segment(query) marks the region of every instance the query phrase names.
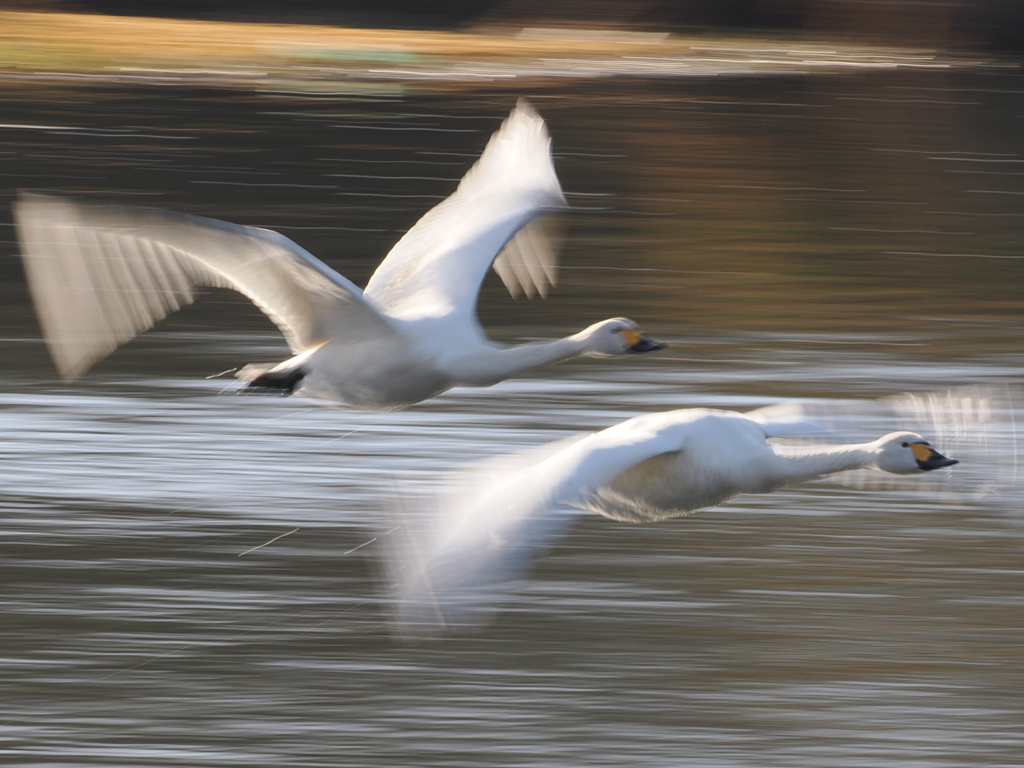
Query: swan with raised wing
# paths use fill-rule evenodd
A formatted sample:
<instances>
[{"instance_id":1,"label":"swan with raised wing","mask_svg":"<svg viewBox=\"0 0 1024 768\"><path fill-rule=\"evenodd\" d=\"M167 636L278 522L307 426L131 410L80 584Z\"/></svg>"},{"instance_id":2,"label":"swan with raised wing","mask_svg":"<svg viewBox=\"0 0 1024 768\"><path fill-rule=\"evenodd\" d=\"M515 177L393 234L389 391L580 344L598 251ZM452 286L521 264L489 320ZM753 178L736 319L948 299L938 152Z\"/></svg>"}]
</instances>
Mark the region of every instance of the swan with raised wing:
<instances>
[{"instance_id":1,"label":"swan with raised wing","mask_svg":"<svg viewBox=\"0 0 1024 768\"><path fill-rule=\"evenodd\" d=\"M294 356L278 365L248 365L237 374L252 387L299 393L368 409L399 409L459 385L486 386L539 367L573 357L622 355L658 349L662 346L642 334L636 322L623 318L608 319L567 338L507 347L488 340L474 312L481 284L492 265L512 294L545 295L556 280L557 263L539 216L567 207L551 160L550 141L544 122L525 101L520 101L451 196L428 212L397 243L362 290L289 239L273 231L154 209L98 205L38 194L22 194L15 205L15 219L26 271L43 332L58 371L67 380L78 378L99 359L193 299L201 287L227 287L243 293L281 328Z\"/></svg>"},{"instance_id":2,"label":"swan with raised wing","mask_svg":"<svg viewBox=\"0 0 1024 768\"><path fill-rule=\"evenodd\" d=\"M431 633L451 627L472 626L491 611L496 600L539 551L563 534L578 516L591 511L622 522L652 522L680 516L745 493L768 493L784 486L862 467L896 475L921 474L959 463L942 455L921 434L905 431L893 432L870 442L840 445L773 442L769 439L821 436L824 430L807 421L771 420L769 410L747 414L703 409L686 409L637 417L592 434L522 454L495 458L450 478L447 489L433 496L396 500L385 550L399 630L413 634Z\"/></svg>"}]
</instances>

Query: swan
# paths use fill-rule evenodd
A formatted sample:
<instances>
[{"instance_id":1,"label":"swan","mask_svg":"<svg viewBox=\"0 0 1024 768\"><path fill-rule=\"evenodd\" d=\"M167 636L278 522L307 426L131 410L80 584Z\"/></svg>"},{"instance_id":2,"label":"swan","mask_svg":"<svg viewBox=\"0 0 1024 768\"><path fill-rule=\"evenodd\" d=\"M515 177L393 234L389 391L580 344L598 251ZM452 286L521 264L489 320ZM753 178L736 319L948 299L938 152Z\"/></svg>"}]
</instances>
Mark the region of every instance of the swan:
<instances>
[{"instance_id":1,"label":"swan","mask_svg":"<svg viewBox=\"0 0 1024 768\"><path fill-rule=\"evenodd\" d=\"M557 263L537 217L567 207L552 162L549 136L542 118L521 99L452 195L424 215L394 246L362 290L279 232L155 209L95 205L47 195L21 193L13 211L29 284L46 341L59 374L71 381L120 345L194 299L200 287L227 287L243 293L280 328L295 356L277 365L248 365L236 374L251 387L305 395L366 409L393 409L408 406L458 385L487 386L535 368L577 356L609 356L658 350L663 346L644 335L634 321L619 317L599 322L568 338L506 347L487 340L474 309L485 273L492 265L512 294L544 295L556 281Z\"/></svg>"},{"instance_id":2,"label":"swan","mask_svg":"<svg viewBox=\"0 0 1024 768\"><path fill-rule=\"evenodd\" d=\"M825 431L811 421L771 420L775 410L764 409L747 413L694 408L639 416L601 431L522 454L491 459L448 480L448 489L417 501L398 498L390 515L384 557L400 633L415 635L477 625L537 552L565 532L577 517L590 511L621 522L647 523L685 515L742 494L765 494L790 484L862 468L898 475L917 475L958 464L958 460L945 457L917 432L897 431L868 442L836 445L768 441L774 438L822 437Z\"/></svg>"}]
</instances>

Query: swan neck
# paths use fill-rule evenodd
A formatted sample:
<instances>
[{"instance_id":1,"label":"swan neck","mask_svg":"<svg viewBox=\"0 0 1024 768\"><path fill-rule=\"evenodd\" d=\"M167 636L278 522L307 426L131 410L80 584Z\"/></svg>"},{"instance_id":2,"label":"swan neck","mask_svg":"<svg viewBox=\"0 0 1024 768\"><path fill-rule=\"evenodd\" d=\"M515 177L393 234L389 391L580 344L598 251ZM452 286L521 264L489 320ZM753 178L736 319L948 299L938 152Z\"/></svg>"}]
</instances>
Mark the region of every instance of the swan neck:
<instances>
[{"instance_id":1,"label":"swan neck","mask_svg":"<svg viewBox=\"0 0 1024 768\"><path fill-rule=\"evenodd\" d=\"M776 452L783 462L784 482L796 482L813 479L840 472L857 469L875 467L878 455L872 443L855 445L800 447L776 447Z\"/></svg>"},{"instance_id":2,"label":"swan neck","mask_svg":"<svg viewBox=\"0 0 1024 768\"><path fill-rule=\"evenodd\" d=\"M460 383L471 385L488 385L525 372L540 367L583 354L588 350L574 336L556 340L536 342L513 346L502 346L491 344L475 353L467 363L465 369L459 377Z\"/></svg>"}]
</instances>

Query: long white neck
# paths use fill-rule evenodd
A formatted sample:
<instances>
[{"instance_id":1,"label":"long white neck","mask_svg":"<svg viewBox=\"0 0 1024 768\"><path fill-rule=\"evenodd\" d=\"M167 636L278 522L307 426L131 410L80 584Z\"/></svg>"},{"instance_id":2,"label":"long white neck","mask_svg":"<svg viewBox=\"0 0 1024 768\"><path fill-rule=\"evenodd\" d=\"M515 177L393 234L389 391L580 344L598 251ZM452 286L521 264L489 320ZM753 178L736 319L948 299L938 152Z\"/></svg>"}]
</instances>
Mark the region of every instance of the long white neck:
<instances>
[{"instance_id":1,"label":"long white neck","mask_svg":"<svg viewBox=\"0 0 1024 768\"><path fill-rule=\"evenodd\" d=\"M839 472L863 468L876 468L878 457L877 447L875 443L834 446L794 447L780 445L774 446L774 451L780 460L776 468L780 485L814 479Z\"/></svg>"},{"instance_id":2,"label":"long white neck","mask_svg":"<svg viewBox=\"0 0 1024 768\"><path fill-rule=\"evenodd\" d=\"M456 366L458 370L451 371L458 384L474 386L487 386L527 371L589 352L589 345L577 335L551 341L536 342L513 346L504 346L488 343L473 350L472 354L459 359Z\"/></svg>"}]
</instances>

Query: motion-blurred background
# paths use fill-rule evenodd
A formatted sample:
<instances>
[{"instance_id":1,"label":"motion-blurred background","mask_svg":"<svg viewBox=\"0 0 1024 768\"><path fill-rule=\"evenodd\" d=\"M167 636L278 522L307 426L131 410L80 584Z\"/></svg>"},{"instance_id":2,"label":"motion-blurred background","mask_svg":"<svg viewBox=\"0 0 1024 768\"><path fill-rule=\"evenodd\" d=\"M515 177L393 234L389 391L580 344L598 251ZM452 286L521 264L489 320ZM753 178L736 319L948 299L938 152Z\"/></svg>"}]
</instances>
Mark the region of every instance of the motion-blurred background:
<instances>
[{"instance_id":1,"label":"motion-blurred background","mask_svg":"<svg viewBox=\"0 0 1024 768\"><path fill-rule=\"evenodd\" d=\"M344 26L435 29L465 29L509 26L564 24L681 32L698 32L723 29L770 30L846 36L868 36L878 41L940 45L990 45L1010 50L1024 45L1024 11L1016 0L784 0L558 0L447 0L427 3L414 0L305 0L291 3L274 0L4 0L0 9L235 21L320 24Z\"/></svg>"},{"instance_id":2,"label":"motion-blurred background","mask_svg":"<svg viewBox=\"0 0 1024 768\"><path fill-rule=\"evenodd\" d=\"M1021 655L1024 530L1017 487L1024 324L1024 102L1022 4L1011 0L736 0L681 2L191 2L0 2L0 753L10 766L578 766L928 768L1019 765L1024 750ZM560 282L547 301L512 300L493 275L484 284L479 317L497 340L560 337L605 316L629 315L673 347L632 360L574 362L483 390L458 389L407 411L381 414L330 410L300 399L237 397L220 373L244 363L284 359L284 340L261 313L237 294L214 290L113 354L76 384L59 383L42 343L20 264L10 207L19 189L177 210L281 231L361 286L400 235L453 189L519 97L528 97L549 125L556 168L570 201ZM694 405L746 409L793 397L811 398L827 414L843 399L962 387L1008 394L986 400L997 437L985 456L959 454L957 410L933 422L937 447L962 461L948 478L866 487L815 483L649 527L587 519L539 563L522 598L477 636L412 647L392 638L375 552L380 508L399 482L428 487L446 472L483 456L530 447L647 412Z\"/></svg>"}]
</instances>

